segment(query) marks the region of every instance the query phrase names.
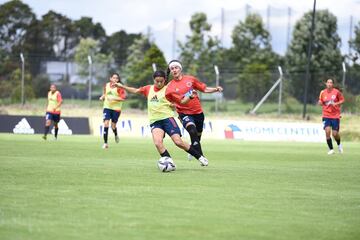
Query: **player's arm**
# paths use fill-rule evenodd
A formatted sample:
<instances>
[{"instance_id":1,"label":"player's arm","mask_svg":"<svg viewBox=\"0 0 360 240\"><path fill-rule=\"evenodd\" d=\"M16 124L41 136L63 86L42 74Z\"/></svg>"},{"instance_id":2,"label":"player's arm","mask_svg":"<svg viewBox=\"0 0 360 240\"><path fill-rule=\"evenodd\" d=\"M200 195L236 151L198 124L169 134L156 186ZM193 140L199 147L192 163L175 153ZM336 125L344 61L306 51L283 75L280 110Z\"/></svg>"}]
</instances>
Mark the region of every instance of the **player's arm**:
<instances>
[{"instance_id":1,"label":"player's arm","mask_svg":"<svg viewBox=\"0 0 360 240\"><path fill-rule=\"evenodd\" d=\"M190 90L186 93L185 93L183 97L179 102L179 103L183 105L186 104L195 97L195 90L194 92L192 88L191 90Z\"/></svg>"},{"instance_id":2,"label":"player's arm","mask_svg":"<svg viewBox=\"0 0 360 240\"><path fill-rule=\"evenodd\" d=\"M62 97L60 93L61 92L58 92L57 97L57 102L58 102L54 109L55 112L55 109L59 108L62 104L63 100L62 101Z\"/></svg>"},{"instance_id":3,"label":"player's arm","mask_svg":"<svg viewBox=\"0 0 360 240\"><path fill-rule=\"evenodd\" d=\"M338 94L339 101L333 103L334 106L343 104L345 101L345 100L342 93L340 91Z\"/></svg>"},{"instance_id":4,"label":"player's arm","mask_svg":"<svg viewBox=\"0 0 360 240\"><path fill-rule=\"evenodd\" d=\"M319 96L318 105L323 106L324 104L323 100L322 102L322 97L323 91L321 91Z\"/></svg>"},{"instance_id":5,"label":"player's arm","mask_svg":"<svg viewBox=\"0 0 360 240\"><path fill-rule=\"evenodd\" d=\"M223 90L224 89L220 86L216 86L218 87L206 87L204 91L202 92L207 93L222 92Z\"/></svg>"},{"instance_id":6,"label":"player's arm","mask_svg":"<svg viewBox=\"0 0 360 240\"><path fill-rule=\"evenodd\" d=\"M211 87L206 86L206 84L200 81L196 78L193 78L193 86L195 90L198 90L202 92L207 93L222 92L223 90L223 88L221 86Z\"/></svg>"},{"instance_id":7,"label":"player's arm","mask_svg":"<svg viewBox=\"0 0 360 240\"><path fill-rule=\"evenodd\" d=\"M130 87L125 85L121 83L116 83L116 85L115 83L116 87L122 88L131 93L136 94L141 94L140 89L138 88Z\"/></svg>"},{"instance_id":8,"label":"player's arm","mask_svg":"<svg viewBox=\"0 0 360 240\"><path fill-rule=\"evenodd\" d=\"M106 84L103 88L103 93L99 98L100 101L104 101L105 97L105 90L106 92L105 88Z\"/></svg>"}]
</instances>

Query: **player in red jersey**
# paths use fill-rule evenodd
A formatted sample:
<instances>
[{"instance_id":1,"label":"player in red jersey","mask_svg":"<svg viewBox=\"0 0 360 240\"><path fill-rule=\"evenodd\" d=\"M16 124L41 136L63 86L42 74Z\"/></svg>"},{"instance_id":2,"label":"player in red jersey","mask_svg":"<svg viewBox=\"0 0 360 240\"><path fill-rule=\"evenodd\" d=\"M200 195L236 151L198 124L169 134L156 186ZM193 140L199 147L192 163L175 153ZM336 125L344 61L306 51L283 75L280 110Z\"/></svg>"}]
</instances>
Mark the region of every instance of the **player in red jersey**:
<instances>
[{"instance_id":1,"label":"player in red jersey","mask_svg":"<svg viewBox=\"0 0 360 240\"><path fill-rule=\"evenodd\" d=\"M203 156L203 154L200 142L203 129L204 121L204 114L201 105L200 100L196 91L200 91L206 93L222 92L223 88L220 86L213 87L209 87L204 83L200 81L195 77L190 75L184 75L182 72L182 66L179 60L172 60L168 65L167 75L171 74L174 78L169 82L167 90L167 97L170 101L175 103L176 109L179 115L179 118L182 123L183 127L187 130L190 136L191 140L191 145L194 146ZM190 101L185 104L182 104L173 97L178 95L179 96L190 96ZM189 160L191 157L189 154Z\"/></svg>"},{"instance_id":2,"label":"player in red jersey","mask_svg":"<svg viewBox=\"0 0 360 240\"><path fill-rule=\"evenodd\" d=\"M331 136L331 131L332 129L332 134L338 146L339 153L343 153L343 148L341 144L339 131L340 129L340 122L341 114L340 116L341 106L344 102L344 98L342 94L338 89L334 88L334 83L333 79L328 79L326 82L326 89L322 90L320 93L318 104L322 106L322 117L324 128L326 135L326 139L329 150L328 154L334 154L333 146Z\"/></svg>"},{"instance_id":3,"label":"player in red jersey","mask_svg":"<svg viewBox=\"0 0 360 240\"><path fill-rule=\"evenodd\" d=\"M45 141L47 139L47 135L49 131L51 123L53 122L54 126L54 136L56 141L58 134L58 124L60 120L61 108L60 108L62 104L62 97L60 91L58 91L55 84L51 84L50 89L48 93L48 104L46 112L46 118L44 134L42 137Z\"/></svg>"}]
</instances>

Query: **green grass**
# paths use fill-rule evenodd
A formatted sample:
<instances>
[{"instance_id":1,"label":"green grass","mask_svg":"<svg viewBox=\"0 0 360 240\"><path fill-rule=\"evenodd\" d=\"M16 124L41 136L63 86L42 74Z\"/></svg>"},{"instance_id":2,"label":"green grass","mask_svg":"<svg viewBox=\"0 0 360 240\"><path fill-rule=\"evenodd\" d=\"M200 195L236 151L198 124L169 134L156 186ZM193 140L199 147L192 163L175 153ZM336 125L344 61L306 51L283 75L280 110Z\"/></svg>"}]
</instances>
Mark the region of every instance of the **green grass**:
<instances>
[{"instance_id":1,"label":"green grass","mask_svg":"<svg viewBox=\"0 0 360 240\"><path fill-rule=\"evenodd\" d=\"M101 139L89 136L60 136L59 141L43 141L39 135L27 136L0 134L0 239L157 239L321 239L360 239L360 152L358 143L344 142L345 154L328 156L325 143L265 143L224 140L220 141L204 140L203 146L210 163L207 168L201 167L197 161L186 161L186 153L165 141L177 166L177 171L169 173L160 173L156 167L156 161L159 157L150 139L121 139L120 145L115 145L112 138L108 150L101 150Z\"/></svg>"}]
</instances>

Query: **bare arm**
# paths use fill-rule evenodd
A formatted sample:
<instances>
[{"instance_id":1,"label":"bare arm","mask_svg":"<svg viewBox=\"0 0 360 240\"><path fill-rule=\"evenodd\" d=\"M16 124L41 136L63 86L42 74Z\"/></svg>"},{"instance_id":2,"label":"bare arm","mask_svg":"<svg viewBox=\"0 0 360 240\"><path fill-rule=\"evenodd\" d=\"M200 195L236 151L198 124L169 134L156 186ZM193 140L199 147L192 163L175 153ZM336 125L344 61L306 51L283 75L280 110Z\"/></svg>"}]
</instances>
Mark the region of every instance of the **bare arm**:
<instances>
[{"instance_id":1,"label":"bare arm","mask_svg":"<svg viewBox=\"0 0 360 240\"><path fill-rule=\"evenodd\" d=\"M136 94L141 94L138 88L131 87L124 85L120 83L118 83L114 84L118 87L122 88L131 93Z\"/></svg>"},{"instance_id":2,"label":"bare arm","mask_svg":"<svg viewBox=\"0 0 360 240\"><path fill-rule=\"evenodd\" d=\"M204 93L208 93L221 92L223 91L223 88L220 86L216 86L218 87L206 87L204 91Z\"/></svg>"}]
</instances>

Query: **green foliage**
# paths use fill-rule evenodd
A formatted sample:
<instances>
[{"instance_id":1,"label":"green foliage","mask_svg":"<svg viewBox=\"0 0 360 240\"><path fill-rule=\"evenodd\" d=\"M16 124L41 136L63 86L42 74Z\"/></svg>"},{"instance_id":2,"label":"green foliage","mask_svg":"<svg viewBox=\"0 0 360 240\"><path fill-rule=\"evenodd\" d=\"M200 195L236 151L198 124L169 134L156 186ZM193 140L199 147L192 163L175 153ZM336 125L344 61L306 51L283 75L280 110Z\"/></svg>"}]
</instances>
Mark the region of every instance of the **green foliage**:
<instances>
[{"instance_id":1,"label":"green foliage","mask_svg":"<svg viewBox=\"0 0 360 240\"><path fill-rule=\"evenodd\" d=\"M239 75L239 89L240 99L246 102L253 102L255 105L272 85L271 80L271 74L269 70L267 65L263 64L255 63L247 64L243 70L243 73Z\"/></svg>"},{"instance_id":2,"label":"green foliage","mask_svg":"<svg viewBox=\"0 0 360 240\"><path fill-rule=\"evenodd\" d=\"M38 75L33 79L32 83L32 87L34 91L35 97L39 98L42 97L46 96L47 91L48 92L50 85L50 81L47 75Z\"/></svg>"},{"instance_id":3,"label":"green foliage","mask_svg":"<svg viewBox=\"0 0 360 240\"><path fill-rule=\"evenodd\" d=\"M79 42L81 38L91 38L97 40L102 44L106 41L106 33L104 29L100 23L93 23L92 18L90 17L81 17L80 19L73 22L73 26L78 40Z\"/></svg>"},{"instance_id":4,"label":"green foliage","mask_svg":"<svg viewBox=\"0 0 360 240\"><path fill-rule=\"evenodd\" d=\"M106 42L102 45L102 49L101 51L109 54L111 51L114 55L115 62L121 66L122 68L126 62L126 60L128 56L128 48L134 43L135 39L141 38L141 34L127 34L125 31L121 30L123 31L116 32L107 38Z\"/></svg>"},{"instance_id":5,"label":"green foliage","mask_svg":"<svg viewBox=\"0 0 360 240\"><path fill-rule=\"evenodd\" d=\"M150 43L146 37L142 37L135 40L133 44L129 48L129 54L125 65L123 71L126 81L129 86L135 87L139 87L151 84L153 84L152 76L153 72L152 64L155 63L158 70L164 70L167 65L163 54L159 48L157 47L155 43ZM138 99L140 108L146 108L146 100L141 96L135 96L136 99Z\"/></svg>"},{"instance_id":6,"label":"green foliage","mask_svg":"<svg viewBox=\"0 0 360 240\"><path fill-rule=\"evenodd\" d=\"M203 81L209 84L214 82L213 65L217 64L221 62L221 58L220 41L216 38L210 36L211 25L207 21L207 17L205 13L195 13L192 17L189 24L190 25L191 35L186 36L186 42L184 43L178 42L181 51L180 54L180 59L186 72L193 75L197 76Z\"/></svg>"},{"instance_id":7,"label":"green foliage","mask_svg":"<svg viewBox=\"0 0 360 240\"><path fill-rule=\"evenodd\" d=\"M345 100L345 101L342 106L342 110L345 112L358 113L360 113L360 95L354 95L347 91L343 92L343 93Z\"/></svg>"},{"instance_id":8,"label":"green foliage","mask_svg":"<svg viewBox=\"0 0 360 240\"><path fill-rule=\"evenodd\" d=\"M18 67L18 69L14 70L11 74L8 81L0 81L0 97L3 98L10 98L13 103L16 102L20 102L21 100L21 71ZM24 80L24 94L25 100L29 100L35 97L35 95L34 91L32 87L32 81L31 76L29 73L25 73Z\"/></svg>"},{"instance_id":9,"label":"green foliage","mask_svg":"<svg viewBox=\"0 0 360 240\"><path fill-rule=\"evenodd\" d=\"M259 63L264 64L268 66L268 68L276 66L279 62L279 58L277 54L272 51L270 34L265 28L261 16L257 14L249 14L246 18L244 22L240 21L238 25L236 25L232 33L232 37L233 47L229 49L229 57L235 64L238 68L243 69L247 64L254 63Z\"/></svg>"},{"instance_id":10,"label":"green foliage","mask_svg":"<svg viewBox=\"0 0 360 240\"><path fill-rule=\"evenodd\" d=\"M280 60L279 56L272 51L269 32L265 28L261 16L257 14L249 14L246 18L244 22L240 21L235 27L232 33L232 39L233 45L230 49L226 51L227 64L232 68L241 69L241 72L235 80L239 79L239 98L245 102L252 102L255 104L271 86L271 76L270 69L278 65Z\"/></svg>"},{"instance_id":11,"label":"green foliage","mask_svg":"<svg viewBox=\"0 0 360 240\"><path fill-rule=\"evenodd\" d=\"M110 70L112 65L114 61L112 53L107 55L100 52L99 41L89 38L85 38L87 39L82 39L76 49L74 58L79 67L78 74L84 77L89 76L89 67L88 56L91 56L93 64L93 68L92 70L94 78L99 79L107 80L109 73L108 71Z\"/></svg>"},{"instance_id":12,"label":"green foliage","mask_svg":"<svg viewBox=\"0 0 360 240\"><path fill-rule=\"evenodd\" d=\"M26 4L21 1L17 0L12 0L0 5L0 48L5 50L8 52L12 52L16 54L20 53L23 44L25 39L25 35L29 26L36 18L30 7Z\"/></svg>"},{"instance_id":13,"label":"green foliage","mask_svg":"<svg viewBox=\"0 0 360 240\"><path fill-rule=\"evenodd\" d=\"M126 62L127 62L124 68L124 73L128 84L135 87L138 87L154 83L152 80L152 75L153 71L152 64L155 63L158 69L164 70L167 65L163 54L159 48L153 43L149 43L148 39L144 37L139 38L141 39L136 39L133 44L129 49L129 55Z\"/></svg>"},{"instance_id":14,"label":"green foliage","mask_svg":"<svg viewBox=\"0 0 360 240\"><path fill-rule=\"evenodd\" d=\"M356 51L358 52L356 53L360 53L360 20L355 27L355 36L351 43L350 43L352 48Z\"/></svg>"},{"instance_id":15,"label":"green foliage","mask_svg":"<svg viewBox=\"0 0 360 240\"><path fill-rule=\"evenodd\" d=\"M319 92L323 87L322 81L328 77L337 77L341 71L343 58L340 51L340 38L337 32L337 20L335 16L327 10L320 10L316 12L314 38L311 63L311 77L308 90L309 102L313 102L317 99ZM291 76L291 92L297 99L302 100L304 93L304 83L307 60L307 51L310 38L310 33L312 13L308 12L297 22L294 29L291 43L286 54L286 67Z\"/></svg>"},{"instance_id":16,"label":"green foliage","mask_svg":"<svg viewBox=\"0 0 360 240\"><path fill-rule=\"evenodd\" d=\"M63 15L50 10L48 13L43 16L40 22L41 34L46 42L46 46L48 51L53 53L53 56L66 58L68 56L69 52L75 45L73 35L74 37L74 31L71 19L70 19Z\"/></svg>"}]
</instances>

